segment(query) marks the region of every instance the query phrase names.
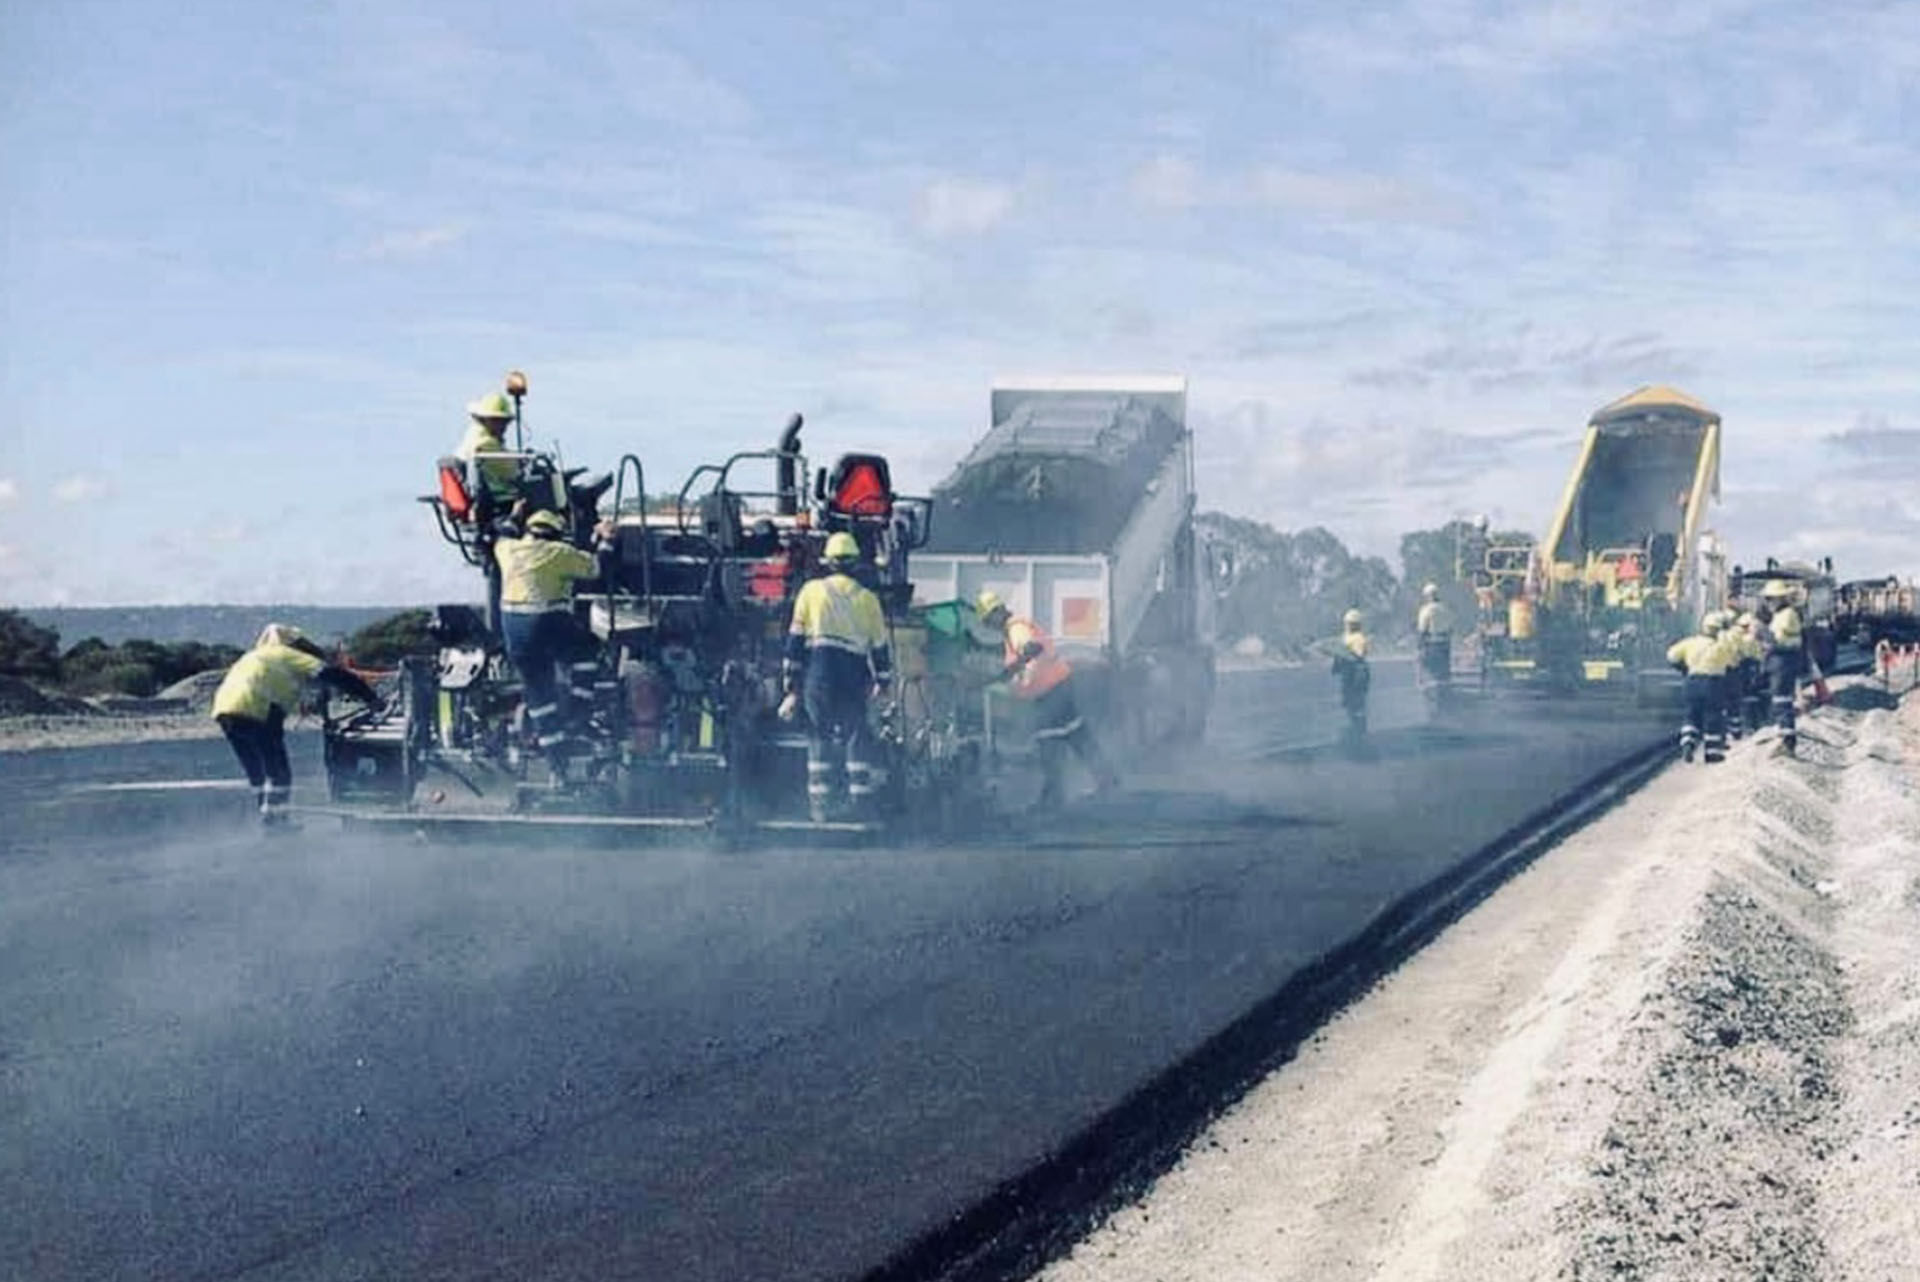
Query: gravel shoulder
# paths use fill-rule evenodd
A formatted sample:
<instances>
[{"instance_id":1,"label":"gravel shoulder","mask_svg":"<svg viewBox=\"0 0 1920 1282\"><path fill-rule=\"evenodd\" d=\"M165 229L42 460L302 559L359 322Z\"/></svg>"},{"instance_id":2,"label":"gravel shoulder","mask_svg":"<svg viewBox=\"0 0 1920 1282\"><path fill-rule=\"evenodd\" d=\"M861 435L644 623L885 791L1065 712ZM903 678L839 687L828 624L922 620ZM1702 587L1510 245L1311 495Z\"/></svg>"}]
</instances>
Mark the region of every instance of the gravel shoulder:
<instances>
[{"instance_id":1,"label":"gravel shoulder","mask_svg":"<svg viewBox=\"0 0 1920 1282\"><path fill-rule=\"evenodd\" d=\"M1777 757L1768 739L1740 744L1724 766L1675 766L1502 889L1349 1010L1217 1122L1162 1180L1040 1275L1052 1282L1410 1279L1888 1279L1908 1276L1920 1243L1920 698L1881 708L1858 686L1848 706L1825 708L1803 720L1799 759Z\"/></svg>"}]
</instances>

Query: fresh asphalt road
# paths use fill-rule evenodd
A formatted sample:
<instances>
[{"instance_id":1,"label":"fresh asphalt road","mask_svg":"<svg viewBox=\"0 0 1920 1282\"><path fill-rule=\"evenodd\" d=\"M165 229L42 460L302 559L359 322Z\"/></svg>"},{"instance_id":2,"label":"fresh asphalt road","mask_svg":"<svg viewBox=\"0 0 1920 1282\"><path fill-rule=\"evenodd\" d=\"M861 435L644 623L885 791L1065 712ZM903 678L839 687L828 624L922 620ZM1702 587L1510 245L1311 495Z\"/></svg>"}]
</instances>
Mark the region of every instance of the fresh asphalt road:
<instances>
[{"instance_id":1,"label":"fresh asphalt road","mask_svg":"<svg viewBox=\"0 0 1920 1282\"><path fill-rule=\"evenodd\" d=\"M1373 751L1360 757L1325 746L1339 720L1324 669L1224 675L1210 748L1029 835L971 846L752 852L433 845L320 831L264 843L245 826L240 792L97 790L104 782L223 778L233 771L221 742L0 755L0 1276L27 1278L531 1278L826 1279L856 1276L1050 1151L1141 1081L1190 1051L1392 900L1664 730L1641 715L1551 717L1536 704L1474 710L1446 728L1422 727L1406 665L1378 665Z\"/></svg>"}]
</instances>

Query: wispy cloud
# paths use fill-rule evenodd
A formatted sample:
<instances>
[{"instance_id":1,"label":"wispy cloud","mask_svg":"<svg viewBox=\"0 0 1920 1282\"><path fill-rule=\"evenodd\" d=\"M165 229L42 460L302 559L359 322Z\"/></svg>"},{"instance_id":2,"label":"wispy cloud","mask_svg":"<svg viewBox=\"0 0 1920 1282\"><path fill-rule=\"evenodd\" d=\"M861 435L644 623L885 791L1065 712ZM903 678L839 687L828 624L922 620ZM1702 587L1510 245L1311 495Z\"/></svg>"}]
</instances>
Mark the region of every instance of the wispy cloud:
<instances>
[{"instance_id":1,"label":"wispy cloud","mask_svg":"<svg viewBox=\"0 0 1920 1282\"><path fill-rule=\"evenodd\" d=\"M111 493L111 486L102 478L88 474L75 474L56 483L52 488L51 494L59 502L67 504L80 503L104 497Z\"/></svg>"},{"instance_id":2,"label":"wispy cloud","mask_svg":"<svg viewBox=\"0 0 1920 1282\"><path fill-rule=\"evenodd\" d=\"M1275 163L1258 164L1241 170L1210 172L1196 160L1164 151L1138 166L1129 177L1128 191L1139 204L1158 210L1187 210L1205 207L1278 210L1310 219L1412 224L1455 225L1467 217L1466 203L1427 180L1390 174L1318 169Z\"/></svg>"},{"instance_id":3,"label":"wispy cloud","mask_svg":"<svg viewBox=\"0 0 1920 1282\"><path fill-rule=\"evenodd\" d=\"M467 233L466 225L457 223L444 224L387 232L344 254L344 259L376 261L418 258L459 242Z\"/></svg>"},{"instance_id":4,"label":"wispy cloud","mask_svg":"<svg viewBox=\"0 0 1920 1282\"><path fill-rule=\"evenodd\" d=\"M745 96L678 51L658 43L638 41L619 36L603 36L598 42L598 53L608 67L616 100L639 116L656 124L685 129L697 133L738 131L755 121L755 110Z\"/></svg>"},{"instance_id":5,"label":"wispy cloud","mask_svg":"<svg viewBox=\"0 0 1920 1282\"><path fill-rule=\"evenodd\" d=\"M18 498L18 484L12 478L0 477L0 506L9 505Z\"/></svg>"},{"instance_id":6,"label":"wispy cloud","mask_svg":"<svg viewBox=\"0 0 1920 1282\"><path fill-rule=\"evenodd\" d=\"M1001 224L1015 208L1016 190L1007 184L968 178L942 178L932 182L922 189L918 200L917 221L922 230L935 237L977 235L991 230Z\"/></svg>"}]
</instances>

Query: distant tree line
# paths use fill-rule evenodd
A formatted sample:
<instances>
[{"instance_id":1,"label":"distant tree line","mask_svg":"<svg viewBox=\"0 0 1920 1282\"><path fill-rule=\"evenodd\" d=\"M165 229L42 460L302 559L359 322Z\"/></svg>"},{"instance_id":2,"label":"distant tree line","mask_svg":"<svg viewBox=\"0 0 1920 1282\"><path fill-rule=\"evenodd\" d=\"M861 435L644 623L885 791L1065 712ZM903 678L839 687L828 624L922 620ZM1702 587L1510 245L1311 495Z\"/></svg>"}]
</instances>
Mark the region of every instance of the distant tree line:
<instances>
[{"instance_id":1,"label":"distant tree line","mask_svg":"<svg viewBox=\"0 0 1920 1282\"><path fill-rule=\"evenodd\" d=\"M1434 582L1462 625L1473 617L1475 606L1470 586L1458 575L1459 540L1469 527L1463 520L1401 536L1399 573L1382 557L1356 555L1336 536L1320 526L1287 533L1260 522L1207 512L1197 522L1201 539L1209 545L1217 565L1223 558L1233 568L1217 602L1215 624L1220 643L1228 646L1255 637L1270 655L1303 658L1315 643L1338 635L1345 610L1360 609L1368 631L1377 641L1391 643L1410 635L1424 584ZM1503 541L1526 536L1498 531L1494 537Z\"/></svg>"},{"instance_id":2,"label":"distant tree line","mask_svg":"<svg viewBox=\"0 0 1920 1282\"><path fill-rule=\"evenodd\" d=\"M149 698L188 676L227 668L244 653L241 647L192 641L166 643L134 638L113 645L91 636L63 650L58 630L35 623L17 610L0 607L0 675L22 678L84 696L118 694ZM434 646L428 631L430 612L410 609L379 620L353 633L340 648L358 666L377 669L395 666L405 654L430 652Z\"/></svg>"},{"instance_id":3,"label":"distant tree line","mask_svg":"<svg viewBox=\"0 0 1920 1282\"><path fill-rule=\"evenodd\" d=\"M164 643L138 639L111 645L95 637L87 638L62 651L58 631L32 622L15 609L0 609L0 675L19 677L60 687L77 695L119 694L150 697L183 678L211 669L228 667L241 653L237 647L196 642Z\"/></svg>"}]
</instances>

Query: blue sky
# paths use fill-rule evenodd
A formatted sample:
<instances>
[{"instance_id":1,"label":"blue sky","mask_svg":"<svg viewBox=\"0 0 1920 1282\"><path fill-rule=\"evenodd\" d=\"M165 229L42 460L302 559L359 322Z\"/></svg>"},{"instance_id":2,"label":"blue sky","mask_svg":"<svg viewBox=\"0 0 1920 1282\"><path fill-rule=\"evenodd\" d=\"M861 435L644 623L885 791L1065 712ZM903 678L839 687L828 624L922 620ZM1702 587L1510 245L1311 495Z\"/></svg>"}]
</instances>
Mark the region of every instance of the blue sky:
<instances>
[{"instance_id":1,"label":"blue sky","mask_svg":"<svg viewBox=\"0 0 1920 1282\"><path fill-rule=\"evenodd\" d=\"M1188 374L1204 503L1289 528L1322 523L1362 549L1391 554L1400 531L1476 512L1542 531L1590 410L1642 383L1672 380L1722 411L1727 432L1720 528L1737 557L1832 554L1845 576L1920 570L1920 4L1605 1L1117 4L199 4L26 0L0 9L11 73L0 93L0 600L10 604L289 601L388 603L471 596L474 587L414 499L464 428L462 406L516 366L530 372L529 428L587 465L638 453L659 489L711 455L768 441L792 409L807 413L813 453L884 449L908 486L929 487L985 427L988 383L1000 374L1121 371Z\"/></svg>"}]
</instances>

